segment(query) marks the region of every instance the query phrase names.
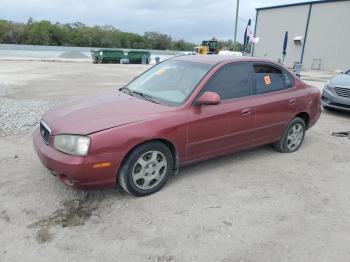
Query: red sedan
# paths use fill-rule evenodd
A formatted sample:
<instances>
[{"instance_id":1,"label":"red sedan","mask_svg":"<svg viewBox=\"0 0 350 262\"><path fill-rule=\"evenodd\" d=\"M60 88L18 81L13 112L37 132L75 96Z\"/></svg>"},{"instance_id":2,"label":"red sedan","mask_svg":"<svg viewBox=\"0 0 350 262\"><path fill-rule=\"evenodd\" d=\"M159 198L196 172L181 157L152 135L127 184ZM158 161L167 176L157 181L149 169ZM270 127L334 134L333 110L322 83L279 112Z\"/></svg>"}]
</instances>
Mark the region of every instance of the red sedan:
<instances>
[{"instance_id":1,"label":"red sedan","mask_svg":"<svg viewBox=\"0 0 350 262\"><path fill-rule=\"evenodd\" d=\"M124 87L113 93L66 103L50 110L43 115L39 128L33 134L34 147L43 164L69 186L83 188L115 186L117 181L128 192L138 196L148 195L162 188L170 175L182 166L214 157L266 144L273 144L276 150L284 153L295 152L302 144L306 130L315 124L320 116L320 93L318 89L307 85L278 63L261 59L211 55L213 56L184 56L167 60L149 69Z\"/></svg>"}]
</instances>

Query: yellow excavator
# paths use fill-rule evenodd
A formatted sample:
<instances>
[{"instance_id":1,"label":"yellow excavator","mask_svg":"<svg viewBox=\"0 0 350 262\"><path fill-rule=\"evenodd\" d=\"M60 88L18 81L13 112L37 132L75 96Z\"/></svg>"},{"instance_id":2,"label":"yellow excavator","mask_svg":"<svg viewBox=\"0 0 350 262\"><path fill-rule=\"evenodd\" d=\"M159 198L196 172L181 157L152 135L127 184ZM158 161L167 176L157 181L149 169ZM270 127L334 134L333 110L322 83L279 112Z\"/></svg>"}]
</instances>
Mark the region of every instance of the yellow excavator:
<instances>
[{"instance_id":1,"label":"yellow excavator","mask_svg":"<svg viewBox=\"0 0 350 262\"><path fill-rule=\"evenodd\" d=\"M201 46L194 47L193 51L198 54L202 55L217 54L218 54L220 50L218 46L218 41L216 40L203 40Z\"/></svg>"}]
</instances>

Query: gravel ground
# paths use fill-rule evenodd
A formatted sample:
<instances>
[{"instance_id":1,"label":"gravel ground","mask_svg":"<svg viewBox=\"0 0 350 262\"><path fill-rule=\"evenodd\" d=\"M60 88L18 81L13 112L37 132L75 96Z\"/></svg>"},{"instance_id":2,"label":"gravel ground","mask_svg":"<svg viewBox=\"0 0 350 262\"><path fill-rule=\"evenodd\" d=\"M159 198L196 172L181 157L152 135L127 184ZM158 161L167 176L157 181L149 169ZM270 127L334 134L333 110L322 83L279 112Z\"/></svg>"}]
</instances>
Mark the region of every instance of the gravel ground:
<instances>
[{"instance_id":1,"label":"gravel ground","mask_svg":"<svg viewBox=\"0 0 350 262\"><path fill-rule=\"evenodd\" d=\"M4 98L0 98L0 136L3 136L11 134L30 133L38 125L41 115L51 107L55 103L44 101L26 100L22 101L18 101L10 99Z\"/></svg>"},{"instance_id":2,"label":"gravel ground","mask_svg":"<svg viewBox=\"0 0 350 262\"><path fill-rule=\"evenodd\" d=\"M0 261L66 261L219 261L223 262L340 261L350 261L350 211L349 207L350 167L350 139L330 136L333 131L350 131L350 114L336 112L323 112L319 123L307 132L304 144L298 152L291 154L279 154L267 146L218 158L184 168L158 193L144 198L134 198L117 189L81 191L65 187L43 167L32 150L31 133L45 109L69 99L113 90L123 85L147 67L139 65L95 65L88 63L70 63L7 61L0 62ZM318 72L316 80L309 74L310 83L322 88L325 77Z\"/></svg>"},{"instance_id":3,"label":"gravel ground","mask_svg":"<svg viewBox=\"0 0 350 262\"><path fill-rule=\"evenodd\" d=\"M55 102L35 100L15 100L10 98L18 91L18 87L13 84L7 84L3 82L0 82L0 136L4 136L12 134L30 133L38 125L41 115L56 103Z\"/></svg>"}]
</instances>

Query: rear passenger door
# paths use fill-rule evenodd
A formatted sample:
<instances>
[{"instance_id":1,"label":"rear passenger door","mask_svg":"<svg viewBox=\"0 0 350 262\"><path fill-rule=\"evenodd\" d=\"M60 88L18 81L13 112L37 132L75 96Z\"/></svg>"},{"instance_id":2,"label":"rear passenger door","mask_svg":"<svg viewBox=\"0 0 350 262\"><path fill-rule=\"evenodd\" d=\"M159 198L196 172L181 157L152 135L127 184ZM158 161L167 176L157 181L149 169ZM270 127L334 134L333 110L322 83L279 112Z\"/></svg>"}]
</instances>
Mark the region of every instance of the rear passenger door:
<instances>
[{"instance_id":1,"label":"rear passenger door","mask_svg":"<svg viewBox=\"0 0 350 262\"><path fill-rule=\"evenodd\" d=\"M296 102L295 91L293 87L293 78L289 72L278 66L271 63L252 63L253 74L255 81L255 90L256 98L255 102L256 110L255 128L254 141L255 145L259 145L273 142L279 139L282 135L289 121L296 114Z\"/></svg>"}]
</instances>

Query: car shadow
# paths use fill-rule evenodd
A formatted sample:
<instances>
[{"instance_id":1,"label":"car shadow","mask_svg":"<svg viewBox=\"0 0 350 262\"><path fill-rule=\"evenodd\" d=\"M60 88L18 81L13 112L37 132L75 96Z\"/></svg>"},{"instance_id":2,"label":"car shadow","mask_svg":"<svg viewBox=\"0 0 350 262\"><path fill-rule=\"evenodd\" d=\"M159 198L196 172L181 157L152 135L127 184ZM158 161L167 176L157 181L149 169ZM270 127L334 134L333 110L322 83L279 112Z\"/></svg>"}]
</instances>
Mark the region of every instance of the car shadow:
<instances>
[{"instance_id":1,"label":"car shadow","mask_svg":"<svg viewBox=\"0 0 350 262\"><path fill-rule=\"evenodd\" d=\"M201 161L193 164L181 167L178 174L172 176L170 183L166 183L171 186L174 184L179 183L182 179L186 179L190 176L195 176L200 175L201 171L211 171L214 173L217 169L223 165L239 164L241 162L247 160L253 161L255 160L259 161L258 159L263 155L267 153L275 152L276 154L280 154L273 149L271 144L266 145L251 149L233 153L231 153L221 156L216 157L206 160Z\"/></svg>"},{"instance_id":2,"label":"car shadow","mask_svg":"<svg viewBox=\"0 0 350 262\"><path fill-rule=\"evenodd\" d=\"M239 152L227 154L222 156L215 157L211 159L205 160L189 165L181 167L178 174L172 175L169 180L165 187L173 185L190 176L195 176L200 175L202 170L211 171L215 172L217 169L223 165L230 165L234 163L240 164L239 163L248 159L252 161L259 158L263 155L267 153L275 152L276 154L280 154L273 149L271 145L266 145ZM113 199L116 201L123 201L130 198L135 198L135 197L127 193L122 189L117 182L115 188L93 189L86 189L88 190L77 189L65 186L63 183L59 183L58 190L58 194L61 190L68 191L72 191L69 193L74 193L79 192L79 196L77 199L93 198L102 200L103 199ZM53 182L57 183L60 181L55 181Z\"/></svg>"},{"instance_id":3,"label":"car shadow","mask_svg":"<svg viewBox=\"0 0 350 262\"><path fill-rule=\"evenodd\" d=\"M79 190L65 186L62 182L56 187L58 200L63 191L73 196L65 200L62 200L60 208L45 216L38 218L26 226L29 228L33 228L37 231L35 238L38 243L41 244L51 241L53 237L52 228L57 227L65 228L83 226L92 217L97 217L101 216L101 212L115 212L112 210L121 210L128 207L134 203L133 199L138 202L145 198L155 198L157 194L161 194L161 192L138 199L135 196L127 194L117 183L116 188L88 190ZM257 163L268 154L280 154L273 149L271 145L266 145L244 151L229 154L217 157L180 168L179 173L171 176L168 182L162 190L172 190L167 187L175 187L182 183L182 179L189 179L194 176L199 179L205 175L203 171L215 174L219 168L227 166L238 165L243 162L252 161L252 163ZM57 184L60 181L52 181Z\"/></svg>"},{"instance_id":4,"label":"car shadow","mask_svg":"<svg viewBox=\"0 0 350 262\"><path fill-rule=\"evenodd\" d=\"M323 109L322 112L324 114L335 116L342 117L348 119L350 119L350 112L340 110L332 109Z\"/></svg>"}]
</instances>

